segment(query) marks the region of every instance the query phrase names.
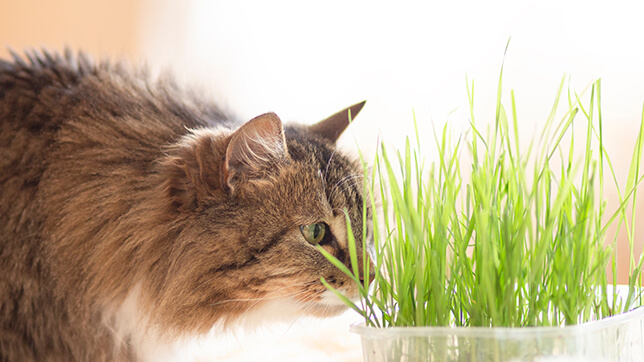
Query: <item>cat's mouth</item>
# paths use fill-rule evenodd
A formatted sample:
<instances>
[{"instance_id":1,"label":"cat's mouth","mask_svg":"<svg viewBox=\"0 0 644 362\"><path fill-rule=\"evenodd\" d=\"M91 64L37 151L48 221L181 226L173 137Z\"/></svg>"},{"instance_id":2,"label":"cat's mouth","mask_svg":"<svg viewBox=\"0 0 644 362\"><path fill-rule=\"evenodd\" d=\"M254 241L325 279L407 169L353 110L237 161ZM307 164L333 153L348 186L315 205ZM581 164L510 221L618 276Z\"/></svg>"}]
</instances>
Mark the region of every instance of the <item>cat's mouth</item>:
<instances>
[{"instance_id":1,"label":"cat's mouth","mask_svg":"<svg viewBox=\"0 0 644 362\"><path fill-rule=\"evenodd\" d=\"M344 302L332 291L320 284L319 284L309 289L307 293L300 294L296 299L303 304L302 311L307 314L319 317L329 317L338 315L344 312L348 308L345 302ZM338 288L338 291L351 299L357 299L357 294L354 296L343 288Z\"/></svg>"},{"instance_id":2,"label":"cat's mouth","mask_svg":"<svg viewBox=\"0 0 644 362\"><path fill-rule=\"evenodd\" d=\"M274 319L271 317L290 318L305 315L317 317L330 317L339 315L346 311L348 307L343 300L325 286L318 280L298 283L281 288L277 288L272 292L259 299L249 308L269 319ZM350 283L339 281L334 281L333 286L340 293L355 302L358 298L358 294L357 290L352 290Z\"/></svg>"},{"instance_id":3,"label":"cat's mouth","mask_svg":"<svg viewBox=\"0 0 644 362\"><path fill-rule=\"evenodd\" d=\"M326 290L320 295L320 299L318 303L324 308L332 315L339 314L343 312L348 308L345 302L344 302L336 295L330 290Z\"/></svg>"},{"instance_id":4,"label":"cat's mouth","mask_svg":"<svg viewBox=\"0 0 644 362\"><path fill-rule=\"evenodd\" d=\"M306 303L303 308L304 315L305 314L311 315L317 317L330 317L339 315L347 310L347 305L335 295L331 291L327 290L318 296L317 301Z\"/></svg>"}]
</instances>

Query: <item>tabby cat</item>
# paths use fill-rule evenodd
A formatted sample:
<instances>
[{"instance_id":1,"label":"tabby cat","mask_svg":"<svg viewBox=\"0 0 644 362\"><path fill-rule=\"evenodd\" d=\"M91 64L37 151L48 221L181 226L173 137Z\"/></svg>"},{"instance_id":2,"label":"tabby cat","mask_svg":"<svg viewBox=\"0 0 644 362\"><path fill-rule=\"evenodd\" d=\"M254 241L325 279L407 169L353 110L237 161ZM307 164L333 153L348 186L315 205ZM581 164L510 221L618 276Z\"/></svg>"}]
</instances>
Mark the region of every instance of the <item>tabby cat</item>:
<instances>
[{"instance_id":1,"label":"tabby cat","mask_svg":"<svg viewBox=\"0 0 644 362\"><path fill-rule=\"evenodd\" d=\"M345 214L349 215L357 241L363 238L363 203L360 164L335 149L335 142L364 104L359 103L311 126L283 124L275 113L263 114L242 124L213 104L181 90L167 79L151 80L144 70L133 70L123 64L95 63L83 54L37 52L0 63L0 361L73 361L144 360L146 353L181 337L194 336L250 318L278 316L290 313L329 316L344 311L344 305L320 283L321 276L350 297L357 297L356 286L315 248L318 244L349 266Z\"/></svg>"}]
</instances>

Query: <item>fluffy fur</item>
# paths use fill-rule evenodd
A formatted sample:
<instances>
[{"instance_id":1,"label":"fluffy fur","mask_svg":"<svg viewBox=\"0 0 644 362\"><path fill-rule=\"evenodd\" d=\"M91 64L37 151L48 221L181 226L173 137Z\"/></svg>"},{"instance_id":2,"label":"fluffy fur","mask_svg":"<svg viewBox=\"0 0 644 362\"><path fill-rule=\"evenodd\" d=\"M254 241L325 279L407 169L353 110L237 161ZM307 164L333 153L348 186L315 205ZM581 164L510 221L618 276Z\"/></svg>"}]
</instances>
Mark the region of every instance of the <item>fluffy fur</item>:
<instances>
[{"instance_id":1,"label":"fluffy fur","mask_svg":"<svg viewBox=\"0 0 644 362\"><path fill-rule=\"evenodd\" d=\"M135 360L143 358L148 345L208 332L214 325L226 325L282 299L294 312L324 316L337 314L345 308L330 297L319 280L323 277L351 297L356 295L355 285L303 238L299 226L324 222L328 232L320 245L349 266L344 209L351 218L357 240L361 240L363 207L360 166L335 149L334 142L348 124L348 109L312 126L293 125L284 127L276 115L268 113L242 124L213 104L180 90L167 80L151 81L144 71L133 71L122 65L95 64L82 54L76 57L68 52L63 56L41 53L0 63L0 361L70 361ZM363 105L359 104L350 108L354 116Z\"/></svg>"}]
</instances>

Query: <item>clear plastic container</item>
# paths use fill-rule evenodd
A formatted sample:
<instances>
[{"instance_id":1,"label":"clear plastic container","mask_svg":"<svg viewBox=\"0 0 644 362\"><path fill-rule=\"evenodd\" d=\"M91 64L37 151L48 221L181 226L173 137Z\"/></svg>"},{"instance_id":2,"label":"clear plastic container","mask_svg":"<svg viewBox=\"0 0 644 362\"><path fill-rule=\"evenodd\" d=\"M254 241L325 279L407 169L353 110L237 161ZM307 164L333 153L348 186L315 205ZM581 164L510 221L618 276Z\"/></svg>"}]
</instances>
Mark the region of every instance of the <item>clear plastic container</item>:
<instances>
[{"instance_id":1,"label":"clear plastic container","mask_svg":"<svg viewBox=\"0 0 644 362\"><path fill-rule=\"evenodd\" d=\"M362 324L352 325L351 331L361 336L364 360L368 362L395 361L560 361L644 361L644 307L620 315L575 326L561 327L490 328L482 327L403 327L383 328L367 327Z\"/></svg>"}]
</instances>

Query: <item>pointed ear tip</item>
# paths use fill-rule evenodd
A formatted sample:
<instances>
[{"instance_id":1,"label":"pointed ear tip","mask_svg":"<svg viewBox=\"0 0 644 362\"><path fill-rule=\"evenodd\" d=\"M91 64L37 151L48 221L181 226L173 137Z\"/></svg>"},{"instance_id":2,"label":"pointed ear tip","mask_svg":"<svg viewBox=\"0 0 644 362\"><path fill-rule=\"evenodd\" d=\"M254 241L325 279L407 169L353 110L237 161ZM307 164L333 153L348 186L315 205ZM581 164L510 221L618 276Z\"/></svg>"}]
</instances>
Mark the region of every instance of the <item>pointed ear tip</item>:
<instances>
[{"instance_id":1,"label":"pointed ear tip","mask_svg":"<svg viewBox=\"0 0 644 362\"><path fill-rule=\"evenodd\" d=\"M258 122L255 124L268 122L277 125L282 126L282 122L280 118L273 112L269 112L260 115L254 118L247 122L249 123L254 122L252 123Z\"/></svg>"},{"instance_id":2,"label":"pointed ear tip","mask_svg":"<svg viewBox=\"0 0 644 362\"><path fill-rule=\"evenodd\" d=\"M278 124L281 126L282 126L282 122L278 115L276 113L272 112L268 113L267 114L271 122Z\"/></svg>"},{"instance_id":3,"label":"pointed ear tip","mask_svg":"<svg viewBox=\"0 0 644 362\"><path fill-rule=\"evenodd\" d=\"M364 106L366 104L366 100L363 101L358 103L357 103L350 107L349 108L356 112L356 113L360 111Z\"/></svg>"},{"instance_id":4,"label":"pointed ear tip","mask_svg":"<svg viewBox=\"0 0 644 362\"><path fill-rule=\"evenodd\" d=\"M281 120L277 114L273 112L267 112L255 118L257 118L275 120L281 121Z\"/></svg>"},{"instance_id":5,"label":"pointed ear tip","mask_svg":"<svg viewBox=\"0 0 644 362\"><path fill-rule=\"evenodd\" d=\"M363 108L366 102L366 100L363 101L355 104L345 109L345 112L350 112L351 116L348 120L349 121L353 120L360 112Z\"/></svg>"}]
</instances>

